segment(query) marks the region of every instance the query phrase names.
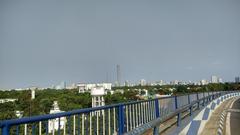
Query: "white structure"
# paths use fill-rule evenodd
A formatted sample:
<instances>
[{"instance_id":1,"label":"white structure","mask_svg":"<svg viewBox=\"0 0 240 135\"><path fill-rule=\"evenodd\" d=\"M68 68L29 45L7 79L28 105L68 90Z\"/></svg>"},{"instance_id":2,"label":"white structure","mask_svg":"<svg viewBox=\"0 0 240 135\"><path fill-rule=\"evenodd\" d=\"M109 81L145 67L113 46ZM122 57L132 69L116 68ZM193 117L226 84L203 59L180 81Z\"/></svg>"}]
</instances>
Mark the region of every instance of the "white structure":
<instances>
[{"instance_id":1,"label":"white structure","mask_svg":"<svg viewBox=\"0 0 240 135\"><path fill-rule=\"evenodd\" d=\"M219 83L223 83L223 79L222 78L218 78L218 81Z\"/></svg>"},{"instance_id":2,"label":"white structure","mask_svg":"<svg viewBox=\"0 0 240 135\"><path fill-rule=\"evenodd\" d=\"M145 86L147 84L146 81L147 80L142 79L141 78L140 83L141 86Z\"/></svg>"},{"instance_id":3,"label":"white structure","mask_svg":"<svg viewBox=\"0 0 240 135\"><path fill-rule=\"evenodd\" d=\"M103 97L105 94L105 89L102 87L94 87L94 89L93 87L91 91L92 99L92 107L104 106L105 104L104 97Z\"/></svg>"},{"instance_id":4,"label":"white structure","mask_svg":"<svg viewBox=\"0 0 240 135\"><path fill-rule=\"evenodd\" d=\"M203 85L207 85L208 83L208 81L203 79L203 80L200 81L200 84Z\"/></svg>"},{"instance_id":5,"label":"white structure","mask_svg":"<svg viewBox=\"0 0 240 135\"><path fill-rule=\"evenodd\" d=\"M49 120L48 125L49 129L48 130L49 133L52 133L52 131L58 130L59 126L58 128L59 123L59 119L57 118L55 119ZM50 114L52 114L64 112L65 111L61 111L59 108L58 103L59 102L55 101L54 100L53 107L50 111ZM65 117L61 117L60 120L60 129L64 129L65 130L66 119Z\"/></svg>"},{"instance_id":6,"label":"white structure","mask_svg":"<svg viewBox=\"0 0 240 135\"><path fill-rule=\"evenodd\" d=\"M218 83L219 81L218 77L216 76L211 76L211 83Z\"/></svg>"},{"instance_id":7,"label":"white structure","mask_svg":"<svg viewBox=\"0 0 240 135\"><path fill-rule=\"evenodd\" d=\"M35 89L31 89L31 99L35 99Z\"/></svg>"},{"instance_id":8,"label":"white structure","mask_svg":"<svg viewBox=\"0 0 240 135\"><path fill-rule=\"evenodd\" d=\"M14 102L18 100L16 99L12 99L8 98L10 99L0 99L0 103L10 102Z\"/></svg>"},{"instance_id":9,"label":"white structure","mask_svg":"<svg viewBox=\"0 0 240 135\"><path fill-rule=\"evenodd\" d=\"M77 84L78 90L79 88L79 93L90 92L90 90L91 90L96 87L103 87L105 91L106 90L111 90L112 86L112 84L110 83L102 83L90 84L86 84L80 83L82 84Z\"/></svg>"},{"instance_id":10,"label":"white structure","mask_svg":"<svg viewBox=\"0 0 240 135\"><path fill-rule=\"evenodd\" d=\"M15 111L15 115L19 118L22 118L23 114L23 111L17 111L19 110Z\"/></svg>"}]
</instances>

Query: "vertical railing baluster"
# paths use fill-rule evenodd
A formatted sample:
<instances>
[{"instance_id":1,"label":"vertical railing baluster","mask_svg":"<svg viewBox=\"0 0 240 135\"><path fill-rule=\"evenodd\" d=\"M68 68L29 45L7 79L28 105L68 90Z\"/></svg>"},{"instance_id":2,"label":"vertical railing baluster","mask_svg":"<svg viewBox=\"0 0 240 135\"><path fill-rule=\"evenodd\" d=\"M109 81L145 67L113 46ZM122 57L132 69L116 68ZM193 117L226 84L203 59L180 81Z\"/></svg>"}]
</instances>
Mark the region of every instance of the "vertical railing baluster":
<instances>
[{"instance_id":1,"label":"vertical railing baluster","mask_svg":"<svg viewBox=\"0 0 240 135\"><path fill-rule=\"evenodd\" d=\"M24 124L24 135L27 135L27 124Z\"/></svg>"},{"instance_id":2,"label":"vertical railing baluster","mask_svg":"<svg viewBox=\"0 0 240 135\"><path fill-rule=\"evenodd\" d=\"M85 117L85 121L86 119L85 124L85 130L86 128L85 132L86 130L86 135L88 135L89 131L88 130L89 126L88 128L89 121L88 123L89 118L88 120L89 114L88 112Z\"/></svg>"},{"instance_id":3,"label":"vertical railing baluster","mask_svg":"<svg viewBox=\"0 0 240 135\"><path fill-rule=\"evenodd\" d=\"M96 114L97 112L97 135L99 135L99 114L97 110Z\"/></svg>"},{"instance_id":4,"label":"vertical railing baluster","mask_svg":"<svg viewBox=\"0 0 240 135\"><path fill-rule=\"evenodd\" d=\"M138 125L141 125L141 110L140 109L141 103L138 103L138 119L139 117L138 123L139 121Z\"/></svg>"},{"instance_id":5,"label":"vertical railing baluster","mask_svg":"<svg viewBox=\"0 0 240 135\"><path fill-rule=\"evenodd\" d=\"M60 124L60 116L58 119L58 135L60 135L61 131L60 133L60 127L61 129ZM56 120L57 120L57 119L56 118Z\"/></svg>"},{"instance_id":6,"label":"vertical railing baluster","mask_svg":"<svg viewBox=\"0 0 240 135\"><path fill-rule=\"evenodd\" d=\"M103 114L102 113L103 121L103 125L102 123L103 127L103 135L105 135L106 131L105 129L106 129L105 125L106 127L105 118L105 110L102 110Z\"/></svg>"},{"instance_id":7,"label":"vertical railing baluster","mask_svg":"<svg viewBox=\"0 0 240 135\"><path fill-rule=\"evenodd\" d=\"M75 135L76 128L76 124L75 121L76 123L75 116L75 115L73 115L73 135Z\"/></svg>"},{"instance_id":8,"label":"vertical railing baluster","mask_svg":"<svg viewBox=\"0 0 240 135\"><path fill-rule=\"evenodd\" d=\"M128 109L128 105L126 105L126 123L127 133L129 130L129 124L128 111L129 113Z\"/></svg>"},{"instance_id":9,"label":"vertical railing baluster","mask_svg":"<svg viewBox=\"0 0 240 135\"><path fill-rule=\"evenodd\" d=\"M132 105L132 109L133 121L132 119L133 124L133 128L137 127L135 125L136 122L135 117L135 107L133 103Z\"/></svg>"},{"instance_id":10,"label":"vertical railing baluster","mask_svg":"<svg viewBox=\"0 0 240 135\"><path fill-rule=\"evenodd\" d=\"M114 122L113 120L114 124L114 133L115 135L117 131L116 130L116 110L114 106L113 110L114 116L114 120L113 118Z\"/></svg>"},{"instance_id":11,"label":"vertical railing baluster","mask_svg":"<svg viewBox=\"0 0 240 135\"><path fill-rule=\"evenodd\" d=\"M136 127L138 127L138 113L137 104L135 104L135 110L136 122Z\"/></svg>"},{"instance_id":12,"label":"vertical railing baluster","mask_svg":"<svg viewBox=\"0 0 240 135\"><path fill-rule=\"evenodd\" d=\"M43 122L39 121L39 135L43 134L42 133L42 123Z\"/></svg>"},{"instance_id":13,"label":"vertical railing baluster","mask_svg":"<svg viewBox=\"0 0 240 135\"><path fill-rule=\"evenodd\" d=\"M83 113L82 116L82 124L81 122L82 126L82 135L84 135L84 121L85 117Z\"/></svg>"},{"instance_id":14,"label":"vertical railing baluster","mask_svg":"<svg viewBox=\"0 0 240 135\"><path fill-rule=\"evenodd\" d=\"M129 113L130 119L129 120L130 126L130 130L134 129L133 128L132 119L132 105L130 103L129 108Z\"/></svg>"},{"instance_id":15,"label":"vertical railing baluster","mask_svg":"<svg viewBox=\"0 0 240 135\"><path fill-rule=\"evenodd\" d=\"M140 110L141 114L141 124L143 124L143 115L144 117L143 112L143 102L141 102L140 107L141 112Z\"/></svg>"},{"instance_id":16,"label":"vertical railing baluster","mask_svg":"<svg viewBox=\"0 0 240 135\"><path fill-rule=\"evenodd\" d=\"M111 133L111 116L110 118L111 113L111 109L109 107L108 112L108 134L110 135Z\"/></svg>"},{"instance_id":17,"label":"vertical railing baluster","mask_svg":"<svg viewBox=\"0 0 240 135\"><path fill-rule=\"evenodd\" d=\"M89 124L90 122L89 131L90 135L92 135L92 112L90 112Z\"/></svg>"}]
</instances>

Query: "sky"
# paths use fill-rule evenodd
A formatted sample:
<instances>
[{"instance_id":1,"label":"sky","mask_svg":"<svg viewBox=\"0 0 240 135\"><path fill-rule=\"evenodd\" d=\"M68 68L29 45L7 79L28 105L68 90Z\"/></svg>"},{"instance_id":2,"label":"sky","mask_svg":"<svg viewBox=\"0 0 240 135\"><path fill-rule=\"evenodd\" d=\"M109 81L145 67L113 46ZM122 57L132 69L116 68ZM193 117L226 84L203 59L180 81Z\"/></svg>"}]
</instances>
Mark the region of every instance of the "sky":
<instances>
[{"instance_id":1,"label":"sky","mask_svg":"<svg viewBox=\"0 0 240 135\"><path fill-rule=\"evenodd\" d=\"M220 77L225 81L234 81L234 76L240 76L240 0L149 0L145 1L139 0L68 0L43 0L37 1L17 0L13 1L5 0L0 0L0 89L23 88L31 86L45 87L59 84L64 80L68 84L82 82L86 83L107 81L112 82L116 82L116 65L120 64L121 81L128 80L131 82L137 82L141 79L152 81L164 80L168 81L173 80L190 80L195 81L203 79L210 79L211 75L216 75Z\"/></svg>"}]
</instances>

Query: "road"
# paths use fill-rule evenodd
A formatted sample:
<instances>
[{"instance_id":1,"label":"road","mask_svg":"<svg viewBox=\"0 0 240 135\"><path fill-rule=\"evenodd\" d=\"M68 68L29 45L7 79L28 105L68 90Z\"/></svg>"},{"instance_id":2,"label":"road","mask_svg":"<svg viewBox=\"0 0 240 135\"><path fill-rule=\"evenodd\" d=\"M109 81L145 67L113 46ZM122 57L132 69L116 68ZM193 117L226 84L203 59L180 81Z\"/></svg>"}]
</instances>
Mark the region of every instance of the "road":
<instances>
[{"instance_id":1,"label":"road","mask_svg":"<svg viewBox=\"0 0 240 135\"><path fill-rule=\"evenodd\" d=\"M220 124L220 117L223 111L227 111L225 118L223 130L223 134L226 135L240 135L240 98L238 97L233 97L235 98L231 98L223 102L212 114L212 115L206 124L202 133L201 134L201 135L216 134L217 134L218 129Z\"/></svg>"},{"instance_id":2,"label":"road","mask_svg":"<svg viewBox=\"0 0 240 135\"><path fill-rule=\"evenodd\" d=\"M226 135L240 135L240 98L237 99L231 104L230 109L227 110L226 126Z\"/></svg>"}]
</instances>

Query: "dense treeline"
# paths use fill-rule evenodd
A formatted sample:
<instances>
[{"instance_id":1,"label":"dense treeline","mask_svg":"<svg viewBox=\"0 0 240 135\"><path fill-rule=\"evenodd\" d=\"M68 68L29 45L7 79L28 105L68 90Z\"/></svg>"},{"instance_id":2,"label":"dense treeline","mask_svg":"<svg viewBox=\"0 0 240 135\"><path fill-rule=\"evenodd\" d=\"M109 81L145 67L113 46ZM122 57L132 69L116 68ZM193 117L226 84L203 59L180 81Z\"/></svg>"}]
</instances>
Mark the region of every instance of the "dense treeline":
<instances>
[{"instance_id":1,"label":"dense treeline","mask_svg":"<svg viewBox=\"0 0 240 135\"><path fill-rule=\"evenodd\" d=\"M144 86L134 86L126 87L128 86L119 87L115 87L113 88L114 90L121 89L127 90L131 89L144 89L148 90L150 94L173 94L175 95L180 94L193 93L200 92L217 91L222 91L235 90L239 90L240 88L240 84L238 83L211 83L207 85L167 85L159 86L161 85L152 86L148 85Z\"/></svg>"},{"instance_id":2,"label":"dense treeline","mask_svg":"<svg viewBox=\"0 0 240 135\"><path fill-rule=\"evenodd\" d=\"M60 109L64 111L68 111L76 109L86 108L91 107L91 97L90 93L78 93L78 89L67 90L63 90L48 89L44 90L36 90L36 98L33 100L31 100L31 90L18 91L14 90L8 91L0 91L0 99L7 98L14 98L19 99L14 102L0 103L0 120L16 118L15 113L16 109L24 112L23 117L44 114L48 114L51 108L54 100L58 101ZM107 105L110 104L125 102L130 101L138 100L140 99L139 95L146 93L140 90L144 89L148 90L149 98L153 98L153 94L171 94L175 95L195 92L214 91L240 90L240 84L232 83L225 83L223 84L210 84L202 86L190 85L175 85L153 86L145 86L123 87L115 87L112 89L118 91L113 94L109 92L105 96L105 101Z\"/></svg>"}]
</instances>

